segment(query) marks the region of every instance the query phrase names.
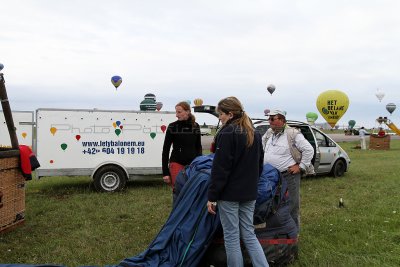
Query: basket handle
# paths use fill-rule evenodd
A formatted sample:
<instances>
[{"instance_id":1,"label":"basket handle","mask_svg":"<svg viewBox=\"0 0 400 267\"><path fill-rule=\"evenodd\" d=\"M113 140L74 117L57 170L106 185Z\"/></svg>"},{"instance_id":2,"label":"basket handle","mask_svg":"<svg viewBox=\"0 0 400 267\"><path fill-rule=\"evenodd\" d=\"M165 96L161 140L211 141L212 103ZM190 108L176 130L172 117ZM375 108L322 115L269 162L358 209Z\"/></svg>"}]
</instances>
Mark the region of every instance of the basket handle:
<instances>
[{"instance_id":1,"label":"basket handle","mask_svg":"<svg viewBox=\"0 0 400 267\"><path fill-rule=\"evenodd\" d=\"M12 114L6 91L5 82L3 75L3 73L0 73L0 98L3 111L6 122L8 129L11 141L12 148L15 149L19 149L18 138L17 139L16 129L14 125Z\"/></svg>"}]
</instances>

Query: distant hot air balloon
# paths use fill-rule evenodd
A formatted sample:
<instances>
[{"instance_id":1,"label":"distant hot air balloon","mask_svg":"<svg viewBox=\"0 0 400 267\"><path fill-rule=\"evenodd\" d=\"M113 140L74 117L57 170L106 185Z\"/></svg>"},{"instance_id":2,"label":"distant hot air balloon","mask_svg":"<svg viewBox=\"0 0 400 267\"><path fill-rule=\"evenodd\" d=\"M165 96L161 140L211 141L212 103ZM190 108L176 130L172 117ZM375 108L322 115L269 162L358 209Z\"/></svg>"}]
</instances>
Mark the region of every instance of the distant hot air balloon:
<instances>
[{"instance_id":1,"label":"distant hot air balloon","mask_svg":"<svg viewBox=\"0 0 400 267\"><path fill-rule=\"evenodd\" d=\"M201 106L203 104L203 100L199 98L195 98L197 99L194 99L194 105L197 106Z\"/></svg>"},{"instance_id":2,"label":"distant hot air balloon","mask_svg":"<svg viewBox=\"0 0 400 267\"><path fill-rule=\"evenodd\" d=\"M386 106L387 111L391 114L395 111L396 107L397 106L393 103L388 103Z\"/></svg>"},{"instance_id":3,"label":"distant hot air balloon","mask_svg":"<svg viewBox=\"0 0 400 267\"><path fill-rule=\"evenodd\" d=\"M377 94L375 94L379 101L381 102L381 101L385 95L386 94L379 89L378 88L376 93Z\"/></svg>"},{"instance_id":4,"label":"distant hot air balloon","mask_svg":"<svg viewBox=\"0 0 400 267\"><path fill-rule=\"evenodd\" d=\"M328 123L333 128L340 119L346 112L349 105L349 100L346 94L338 90L329 90L324 92L319 95L316 102L317 108L320 113Z\"/></svg>"},{"instance_id":5,"label":"distant hot air balloon","mask_svg":"<svg viewBox=\"0 0 400 267\"><path fill-rule=\"evenodd\" d=\"M272 95L276 88L275 87L273 84L269 84L271 85L268 85L267 89L270 94Z\"/></svg>"},{"instance_id":6,"label":"distant hot air balloon","mask_svg":"<svg viewBox=\"0 0 400 267\"><path fill-rule=\"evenodd\" d=\"M114 85L116 89L119 87L122 82L122 78L119 76L113 76L111 79L112 84Z\"/></svg>"},{"instance_id":7,"label":"distant hot air balloon","mask_svg":"<svg viewBox=\"0 0 400 267\"><path fill-rule=\"evenodd\" d=\"M307 121L310 125L314 125L315 122L318 118L318 114L314 112L308 112L307 114L306 112L306 117Z\"/></svg>"},{"instance_id":8,"label":"distant hot air balloon","mask_svg":"<svg viewBox=\"0 0 400 267\"><path fill-rule=\"evenodd\" d=\"M0 65L0 72L4 67L4 66L1 62Z\"/></svg>"},{"instance_id":9,"label":"distant hot air balloon","mask_svg":"<svg viewBox=\"0 0 400 267\"><path fill-rule=\"evenodd\" d=\"M163 106L163 103L161 102L156 102L156 110L159 111L160 111Z\"/></svg>"},{"instance_id":10,"label":"distant hot air balloon","mask_svg":"<svg viewBox=\"0 0 400 267\"><path fill-rule=\"evenodd\" d=\"M348 125L349 125L349 129L353 129L354 125L355 127L356 121L354 120L349 120Z\"/></svg>"},{"instance_id":11,"label":"distant hot air balloon","mask_svg":"<svg viewBox=\"0 0 400 267\"><path fill-rule=\"evenodd\" d=\"M266 117L269 112L270 114L270 109L266 109L264 110L264 114Z\"/></svg>"}]
</instances>

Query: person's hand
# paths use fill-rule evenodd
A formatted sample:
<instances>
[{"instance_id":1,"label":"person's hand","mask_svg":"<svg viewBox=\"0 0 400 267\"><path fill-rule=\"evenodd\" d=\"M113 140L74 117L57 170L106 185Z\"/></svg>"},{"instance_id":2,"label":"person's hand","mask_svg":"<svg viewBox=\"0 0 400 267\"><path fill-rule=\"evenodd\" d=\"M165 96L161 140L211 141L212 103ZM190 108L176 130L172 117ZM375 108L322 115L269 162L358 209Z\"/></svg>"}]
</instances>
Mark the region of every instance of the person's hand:
<instances>
[{"instance_id":1,"label":"person's hand","mask_svg":"<svg viewBox=\"0 0 400 267\"><path fill-rule=\"evenodd\" d=\"M216 206L217 206L216 202L214 202L208 201L207 204L208 212L213 215L217 214L216 213Z\"/></svg>"},{"instance_id":2,"label":"person's hand","mask_svg":"<svg viewBox=\"0 0 400 267\"><path fill-rule=\"evenodd\" d=\"M296 165L293 165L288 168L288 171L290 174L294 174L301 173L301 170L299 164L294 164Z\"/></svg>"},{"instance_id":3,"label":"person's hand","mask_svg":"<svg viewBox=\"0 0 400 267\"><path fill-rule=\"evenodd\" d=\"M171 179L170 176L163 176L163 180L165 183L170 184L171 183Z\"/></svg>"}]
</instances>

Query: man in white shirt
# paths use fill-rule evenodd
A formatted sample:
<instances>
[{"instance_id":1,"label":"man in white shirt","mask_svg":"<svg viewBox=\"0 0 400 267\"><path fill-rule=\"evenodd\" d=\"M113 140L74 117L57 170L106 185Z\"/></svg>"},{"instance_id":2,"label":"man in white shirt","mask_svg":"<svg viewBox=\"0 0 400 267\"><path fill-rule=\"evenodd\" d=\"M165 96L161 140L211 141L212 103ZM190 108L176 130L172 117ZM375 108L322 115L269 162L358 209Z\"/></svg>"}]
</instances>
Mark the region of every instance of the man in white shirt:
<instances>
[{"instance_id":1,"label":"man in white shirt","mask_svg":"<svg viewBox=\"0 0 400 267\"><path fill-rule=\"evenodd\" d=\"M289 201L291 217L293 218L299 230L300 230L300 185L301 173L310 165L314 154L314 150L310 143L305 139L301 132L297 133L294 139L294 144L299 152L301 153L301 159L299 163L293 158L288 138L288 129L293 129L286 125L286 112L281 110L273 110L268 113L270 126L272 130L272 135L268 138L268 132L263 136L264 154L264 164L268 163L279 170L282 174L284 180L287 182L289 195Z\"/></svg>"},{"instance_id":2,"label":"man in white shirt","mask_svg":"<svg viewBox=\"0 0 400 267\"><path fill-rule=\"evenodd\" d=\"M361 140L361 149L365 150L366 148L366 139L365 135L366 137L367 132L364 127L361 127L359 131L359 135Z\"/></svg>"}]
</instances>

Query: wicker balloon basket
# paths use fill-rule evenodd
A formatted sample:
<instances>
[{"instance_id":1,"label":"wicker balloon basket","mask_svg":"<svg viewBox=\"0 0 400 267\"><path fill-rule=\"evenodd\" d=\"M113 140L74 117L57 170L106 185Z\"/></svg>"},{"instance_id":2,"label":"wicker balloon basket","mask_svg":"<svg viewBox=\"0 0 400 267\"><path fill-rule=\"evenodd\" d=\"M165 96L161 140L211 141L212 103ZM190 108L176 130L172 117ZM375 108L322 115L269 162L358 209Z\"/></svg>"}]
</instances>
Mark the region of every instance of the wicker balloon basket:
<instances>
[{"instance_id":1,"label":"wicker balloon basket","mask_svg":"<svg viewBox=\"0 0 400 267\"><path fill-rule=\"evenodd\" d=\"M13 150L11 149L7 150L2 148L0 151L0 232L13 229L16 226L24 222L25 202L25 180L20 169L20 163L19 150Z\"/></svg>"},{"instance_id":2,"label":"wicker balloon basket","mask_svg":"<svg viewBox=\"0 0 400 267\"><path fill-rule=\"evenodd\" d=\"M8 101L3 74L0 72L0 98L4 115L7 125L11 141L11 148L5 147L0 147L0 232L8 231L23 223L24 222L25 204L25 178L22 173L20 166L20 154L19 147L10 107Z\"/></svg>"}]
</instances>

